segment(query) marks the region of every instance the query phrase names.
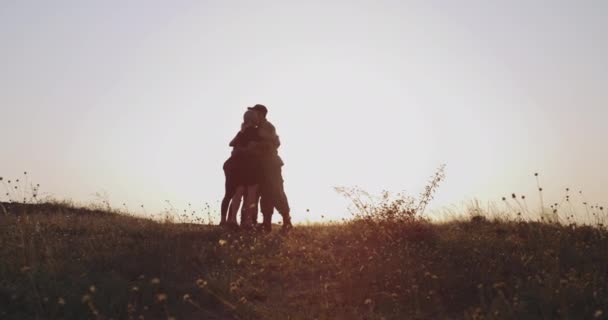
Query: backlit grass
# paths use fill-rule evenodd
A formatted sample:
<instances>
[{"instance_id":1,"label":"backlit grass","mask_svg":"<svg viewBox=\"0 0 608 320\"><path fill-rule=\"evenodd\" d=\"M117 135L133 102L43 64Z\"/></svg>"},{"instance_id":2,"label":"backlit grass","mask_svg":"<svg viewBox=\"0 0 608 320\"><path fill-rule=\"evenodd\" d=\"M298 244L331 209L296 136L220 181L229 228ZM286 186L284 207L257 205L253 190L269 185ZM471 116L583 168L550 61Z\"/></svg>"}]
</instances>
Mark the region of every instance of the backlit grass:
<instances>
[{"instance_id":1,"label":"backlit grass","mask_svg":"<svg viewBox=\"0 0 608 320\"><path fill-rule=\"evenodd\" d=\"M59 205L34 205L14 208L8 214L0 213L0 319L390 319L605 319L608 312L608 231L600 228L532 222L490 221L482 217L436 225L420 219L401 221L358 219L349 223L333 225L298 226L287 237L276 231L269 235L228 231L212 226L158 222L108 212L77 209Z\"/></svg>"}]
</instances>

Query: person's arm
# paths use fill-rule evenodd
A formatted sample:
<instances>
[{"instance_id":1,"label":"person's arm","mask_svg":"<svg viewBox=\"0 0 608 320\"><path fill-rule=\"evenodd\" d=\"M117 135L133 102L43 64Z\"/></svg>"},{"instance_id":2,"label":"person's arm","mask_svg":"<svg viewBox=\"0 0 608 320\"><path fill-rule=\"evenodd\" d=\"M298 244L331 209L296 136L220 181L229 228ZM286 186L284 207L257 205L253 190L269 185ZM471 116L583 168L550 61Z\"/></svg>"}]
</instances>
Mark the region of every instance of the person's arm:
<instances>
[{"instance_id":1,"label":"person's arm","mask_svg":"<svg viewBox=\"0 0 608 320\"><path fill-rule=\"evenodd\" d=\"M236 147L238 141L240 137L240 132L230 141L229 146L232 147Z\"/></svg>"},{"instance_id":2,"label":"person's arm","mask_svg":"<svg viewBox=\"0 0 608 320\"><path fill-rule=\"evenodd\" d=\"M246 124L244 123L241 124L241 129L237 134L231 141L229 144L230 147L236 147L236 146L241 138L242 132L244 132L246 128Z\"/></svg>"},{"instance_id":3,"label":"person's arm","mask_svg":"<svg viewBox=\"0 0 608 320\"><path fill-rule=\"evenodd\" d=\"M265 149L278 149L281 145L279 137L276 133L276 129L271 123L267 122L261 129L259 133L261 139L260 146Z\"/></svg>"}]
</instances>

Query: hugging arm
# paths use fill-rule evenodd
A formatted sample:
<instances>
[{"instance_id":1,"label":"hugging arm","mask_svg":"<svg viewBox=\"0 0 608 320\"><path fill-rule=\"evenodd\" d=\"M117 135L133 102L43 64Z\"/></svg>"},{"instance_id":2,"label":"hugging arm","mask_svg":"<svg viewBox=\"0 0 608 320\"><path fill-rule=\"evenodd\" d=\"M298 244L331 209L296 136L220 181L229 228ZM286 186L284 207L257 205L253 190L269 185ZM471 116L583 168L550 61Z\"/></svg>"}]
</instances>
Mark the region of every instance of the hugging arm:
<instances>
[{"instance_id":1,"label":"hugging arm","mask_svg":"<svg viewBox=\"0 0 608 320\"><path fill-rule=\"evenodd\" d=\"M236 147L237 144L240 138L240 136L241 132L238 132L236 136L233 138L229 144L230 147Z\"/></svg>"},{"instance_id":2,"label":"hugging arm","mask_svg":"<svg viewBox=\"0 0 608 320\"><path fill-rule=\"evenodd\" d=\"M258 142L258 146L261 150L266 152L278 149L281 145L280 140L273 125L268 123L269 124L260 131L260 141Z\"/></svg>"}]
</instances>

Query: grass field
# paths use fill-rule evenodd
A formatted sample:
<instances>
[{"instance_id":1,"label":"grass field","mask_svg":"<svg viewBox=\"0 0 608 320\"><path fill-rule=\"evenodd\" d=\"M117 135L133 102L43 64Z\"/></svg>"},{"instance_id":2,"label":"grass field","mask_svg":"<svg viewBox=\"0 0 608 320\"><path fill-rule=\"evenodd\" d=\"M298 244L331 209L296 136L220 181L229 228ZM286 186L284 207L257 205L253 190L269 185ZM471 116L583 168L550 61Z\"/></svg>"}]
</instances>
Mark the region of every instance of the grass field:
<instances>
[{"instance_id":1,"label":"grass field","mask_svg":"<svg viewBox=\"0 0 608 320\"><path fill-rule=\"evenodd\" d=\"M606 319L608 313L608 233L605 229L530 222L487 221L484 217L435 225L420 219L398 223L362 220L336 225L298 226L287 236L275 231L267 235L222 230L218 227L193 224L164 223L107 212L47 204L18 207L0 215L0 319Z\"/></svg>"}]
</instances>

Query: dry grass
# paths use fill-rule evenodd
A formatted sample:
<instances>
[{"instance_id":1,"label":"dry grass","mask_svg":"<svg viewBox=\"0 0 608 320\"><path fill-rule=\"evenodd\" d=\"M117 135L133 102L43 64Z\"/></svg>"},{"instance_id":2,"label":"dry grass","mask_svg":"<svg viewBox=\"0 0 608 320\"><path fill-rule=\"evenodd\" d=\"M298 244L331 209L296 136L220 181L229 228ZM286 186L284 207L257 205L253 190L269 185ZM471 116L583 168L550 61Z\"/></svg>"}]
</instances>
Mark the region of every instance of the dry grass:
<instances>
[{"instance_id":1,"label":"dry grass","mask_svg":"<svg viewBox=\"0 0 608 320\"><path fill-rule=\"evenodd\" d=\"M439 224L413 219L397 223L384 220L359 219L347 224L297 227L288 237L277 233L265 235L226 231L216 227L188 224L163 223L100 211L76 209L60 205L31 205L0 214L0 319L338 319L605 319L608 312L608 232L604 229L529 222L493 222L483 218Z\"/></svg>"}]
</instances>

